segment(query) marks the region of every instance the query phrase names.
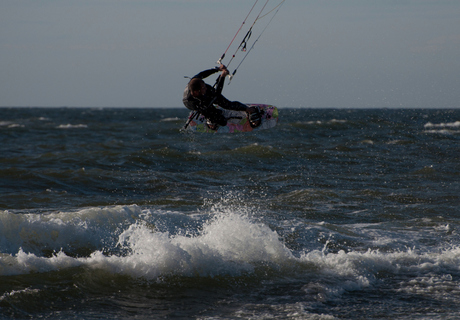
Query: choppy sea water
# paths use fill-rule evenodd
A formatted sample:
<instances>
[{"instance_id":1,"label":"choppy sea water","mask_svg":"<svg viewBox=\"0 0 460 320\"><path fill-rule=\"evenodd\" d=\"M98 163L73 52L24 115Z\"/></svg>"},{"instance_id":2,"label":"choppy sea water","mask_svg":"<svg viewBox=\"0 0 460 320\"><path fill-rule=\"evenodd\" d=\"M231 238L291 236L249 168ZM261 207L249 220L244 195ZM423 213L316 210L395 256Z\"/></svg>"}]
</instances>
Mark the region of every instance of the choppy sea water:
<instances>
[{"instance_id":1,"label":"choppy sea water","mask_svg":"<svg viewBox=\"0 0 460 320\"><path fill-rule=\"evenodd\" d=\"M0 319L145 319L166 318L189 319L458 319L460 315L460 110L340 110L280 109L280 122L272 130L227 135L184 133L179 131L188 114L186 109L5 108L0 108Z\"/></svg>"}]
</instances>

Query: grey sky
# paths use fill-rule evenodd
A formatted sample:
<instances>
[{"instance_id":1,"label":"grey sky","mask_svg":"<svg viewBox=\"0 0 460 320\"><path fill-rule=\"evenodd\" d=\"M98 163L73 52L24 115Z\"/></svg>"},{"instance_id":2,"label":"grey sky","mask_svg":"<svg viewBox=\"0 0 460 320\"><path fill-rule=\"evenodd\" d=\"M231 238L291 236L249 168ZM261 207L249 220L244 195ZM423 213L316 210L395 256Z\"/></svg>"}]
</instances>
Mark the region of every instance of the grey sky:
<instances>
[{"instance_id":1,"label":"grey sky","mask_svg":"<svg viewBox=\"0 0 460 320\"><path fill-rule=\"evenodd\" d=\"M150 0L47 0L43 1L0 0L0 106L63 106L182 107L181 96L187 81L183 76L191 76L204 69L212 67L225 50L254 2L247 0ZM460 0L287 0L240 68L232 83L224 88L224 93L229 99L247 102L275 104L280 107L315 107L361 108L365 107L460 108ZM252 40L256 38L266 23L266 18L255 25ZM268 7L272 7L282 0L270 0ZM236 46L245 34L244 29L235 42ZM254 15L249 17L246 28L253 22ZM239 61L234 61L228 69L233 70ZM230 48L227 58L237 49Z\"/></svg>"}]
</instances>

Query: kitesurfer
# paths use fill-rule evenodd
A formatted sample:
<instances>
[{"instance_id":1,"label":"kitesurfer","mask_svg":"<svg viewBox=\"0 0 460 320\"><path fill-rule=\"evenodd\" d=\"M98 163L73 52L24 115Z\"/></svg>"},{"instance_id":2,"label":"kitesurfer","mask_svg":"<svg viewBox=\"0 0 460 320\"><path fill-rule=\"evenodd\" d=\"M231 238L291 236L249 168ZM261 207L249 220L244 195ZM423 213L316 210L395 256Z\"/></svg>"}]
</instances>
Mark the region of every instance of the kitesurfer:
<instances>
[{"instance_id":1,"label":"kitesurfer","mask_svg":"<svg viewBox=\"0 0 460 320\"><path fill-rule=\"evenodd\" d=\"M219 126L224 126L227 124L227 120L223 115L221 110L217 109L214 105L217 105L224 109L240 111L245 111L248 115L251 126L255 127L261 124L261 116L259 110L253 107L249 107L242 103L237 101L230 101L221 94L224 84L225 77L229 74L229 72L225 65L221 64L217 67L212 69L205 70L192 77L184 91L183 98L184 105L189 109L200 113L205 116L209 127L214 130ZM203 79L219 71L222 72L216 82L215 88L205 83Z\"/></svg>"}]
</instances>

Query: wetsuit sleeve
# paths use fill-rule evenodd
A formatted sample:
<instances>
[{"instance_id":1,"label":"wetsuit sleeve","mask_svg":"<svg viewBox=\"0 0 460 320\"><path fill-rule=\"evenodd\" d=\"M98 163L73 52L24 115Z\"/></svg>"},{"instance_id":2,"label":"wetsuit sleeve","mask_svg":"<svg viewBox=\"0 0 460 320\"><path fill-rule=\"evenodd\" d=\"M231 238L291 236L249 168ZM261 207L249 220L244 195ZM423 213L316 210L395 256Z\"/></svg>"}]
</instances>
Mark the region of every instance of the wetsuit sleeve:
<instances>
[{"instance_id":1,"label":"wetsuit sleeve","mask_svg":"<svg viewBox=\"0 0 460 320\"><path fill-rule=\"evenodd\" d=\"M219 77L217 81L216 91L218 94L222 94L221 93L223 89L225 78L226 77L219 76Z\"/></svg>"},{"instance_id":2,"label":"wetsuit sleeve","mask_svg":"<svg viewBox=\"0 0 460 320\"><path fill-rule=\"evenodd\" d=\"M217 68L211 68L213 69L208 69L203 71L192 77L193 78L197 78L202 79L206 78L215 73L219 71L219 69Z\"/></svg>"}]
</instances>

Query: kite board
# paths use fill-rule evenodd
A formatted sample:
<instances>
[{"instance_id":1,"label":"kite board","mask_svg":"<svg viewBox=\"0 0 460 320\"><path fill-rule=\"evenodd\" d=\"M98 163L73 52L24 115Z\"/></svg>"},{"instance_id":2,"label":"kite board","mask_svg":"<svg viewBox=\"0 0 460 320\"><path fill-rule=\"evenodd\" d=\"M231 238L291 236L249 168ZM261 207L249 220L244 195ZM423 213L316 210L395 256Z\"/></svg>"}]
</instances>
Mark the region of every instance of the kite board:
<instances>
[{"instance_id":1,"label":"kite board","mask_svg":"<svg viewBox=\"0 0 460 320\"><path fill-rule=\"evenodd\" d=\"M276 106L261 104L247 104L248 107L258 107L262 114L261 123L258 127L253 128L249 123L246 112L222 109L218 107L218 109L222 110L224 116L227 120L227 126L218 126L217 130L211 130L206 123L206 118L200 114L191 113L188 120L189 120L187 128L192 131L198 132L215 133L226 133L249 132L273 128L278 123L278 110Z\"/></svg>"}]
</instances>

